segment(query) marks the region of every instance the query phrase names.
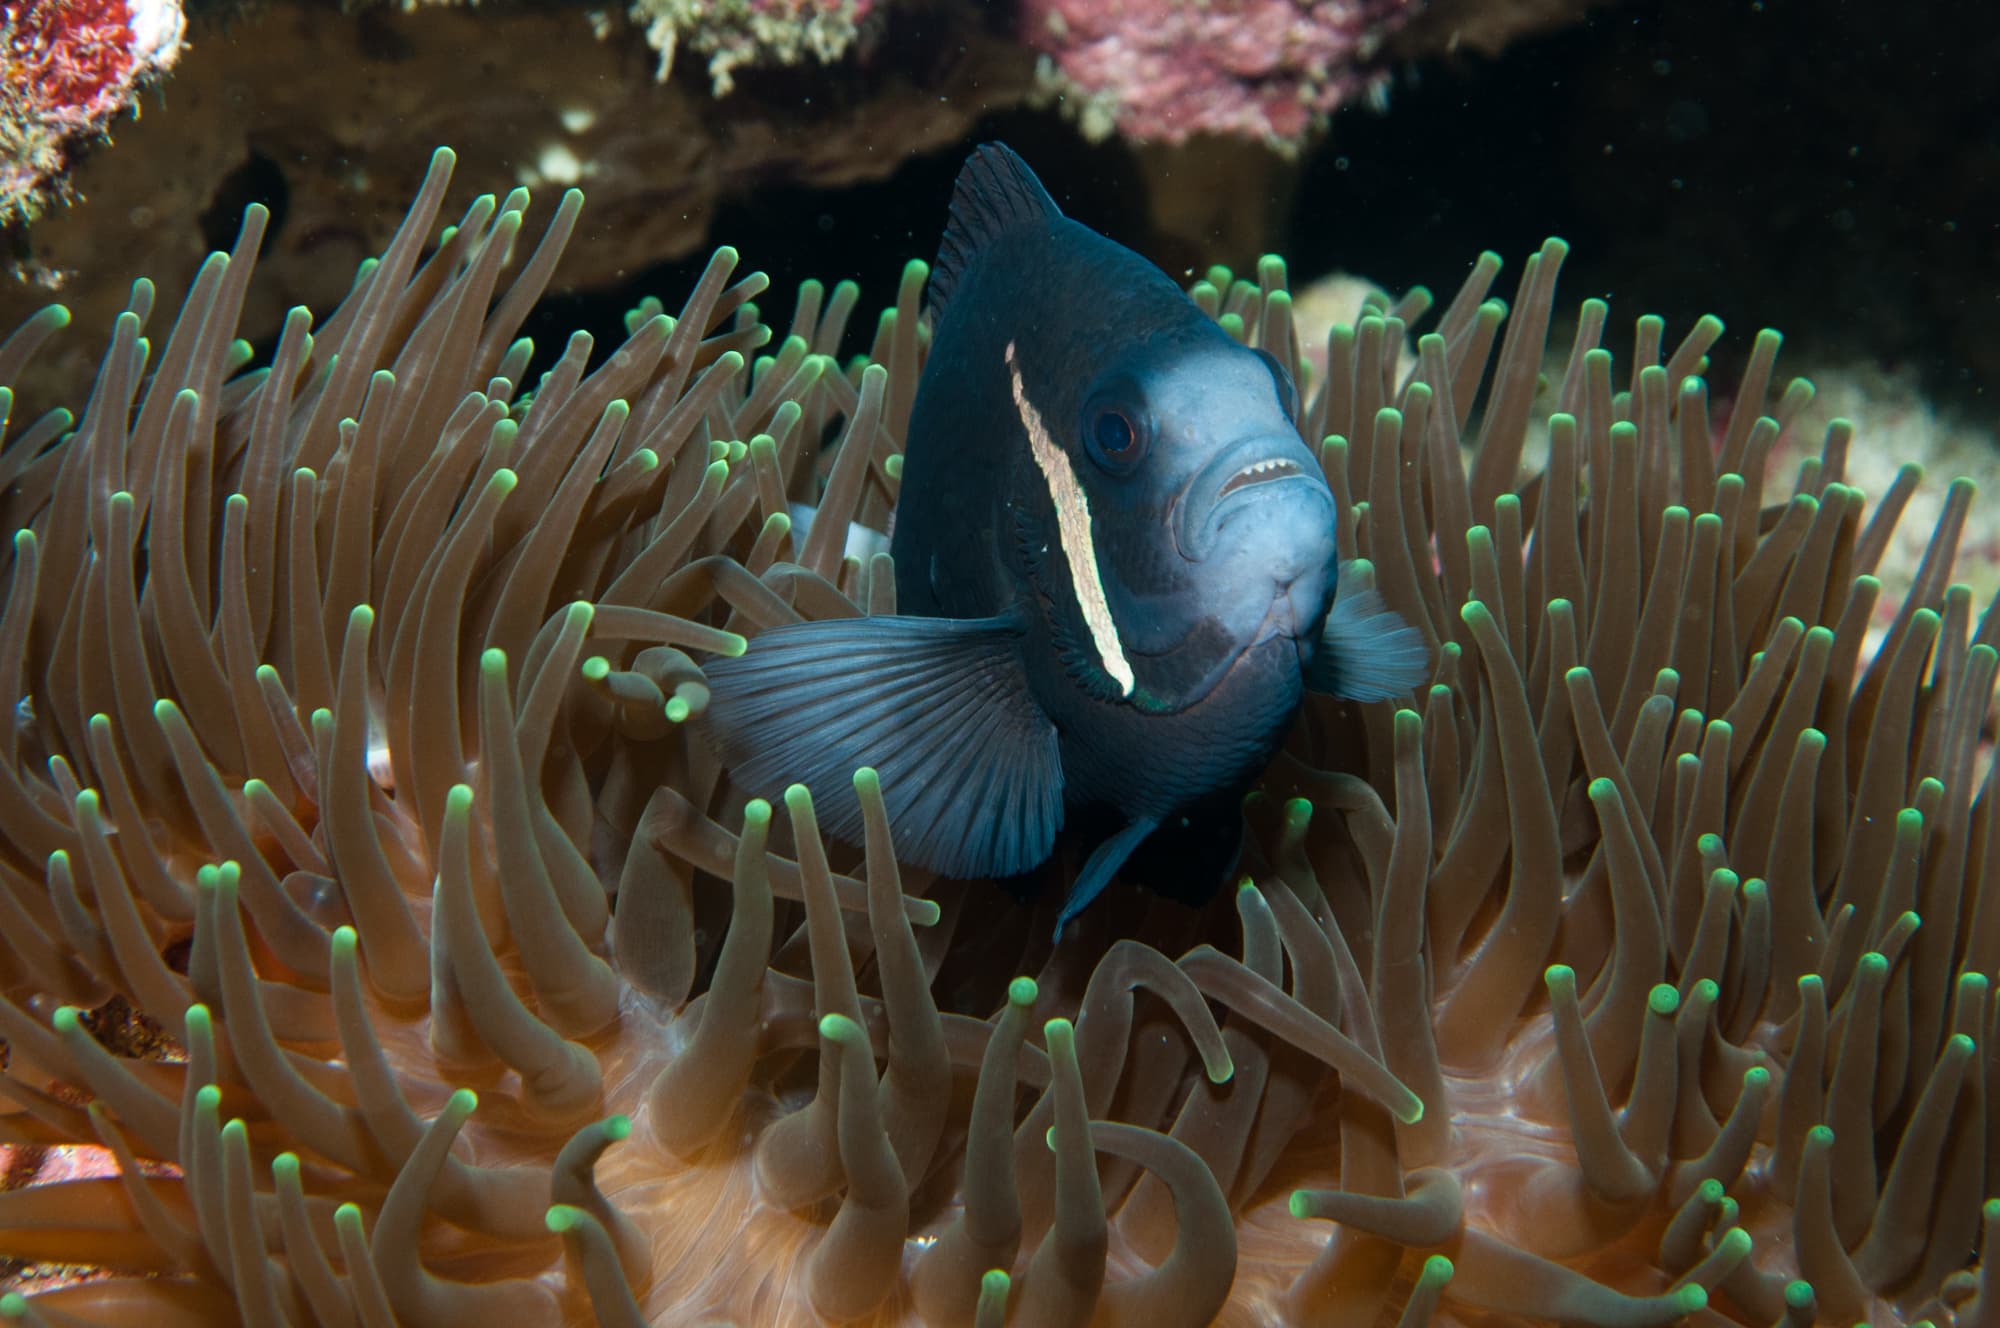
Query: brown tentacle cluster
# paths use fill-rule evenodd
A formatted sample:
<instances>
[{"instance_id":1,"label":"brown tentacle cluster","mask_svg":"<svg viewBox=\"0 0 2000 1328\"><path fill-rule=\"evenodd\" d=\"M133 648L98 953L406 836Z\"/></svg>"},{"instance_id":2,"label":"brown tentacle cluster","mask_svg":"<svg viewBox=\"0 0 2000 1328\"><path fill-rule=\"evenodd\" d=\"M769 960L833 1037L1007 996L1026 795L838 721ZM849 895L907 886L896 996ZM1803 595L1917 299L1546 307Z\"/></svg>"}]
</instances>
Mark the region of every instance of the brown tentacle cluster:
<instances>
[{"instance_id":1,"label":"brown tentacle cluster","mask_svg":"<svg viewBox=\"0 0 2000 1328\"><path fill-rule=\"evenodd\" d=\"M1047 903L899 871L875 772L856 772L866 843L826 843L803 788L775 809L736 790L702 738L702 658L787 621L894 611L892 566L845 555L843 531L886 521L924 343L921 264L912 264L862 363L834 363L859 293L807 284L775 352L732 250L718 251L675 318L643 310L597 369L580 333L530 394L520 329L576 224L574 192L527 251L524 190L437 227L452 160L441 152L400 233L324 324L295 309L264 369L233 338L265 218L253 208L233 253L212 257L155 353L151 286L136 284L81 415L53 411L0 445L0 505L14 531L0 625L0 1148L103 1150L104 1175L0 1192L0 1257L98 1270L57 1289L0 1295L0 1319L34 1325L753 1324L1649 1323L1988 1322L2000 1171L1987 1105L2000 1085L1994 766L1980 745L2000 660L2000 619L1949 581L1971 489L1955 484L1910 592L1884 613L1877 573L1915 473L1871 509L1845 481L1846 426L1790 478L1766 470L1811 389L1771 391L1776 335L1758 336L1730 412L1713 414L1700 372L1722 326L1703 319L1676 348L1645 318L1623 382L1600 344L1607 310L1587 300L1561 374L1541 380L1562 245L1532 255L1511 308L1488 295L1500 261L1486 254L1407 359L1424 292L1333 331L1327 371L1300 412L1343 510L1342 550L1435 648L1436 683L1404 708L1313 704L1251 799L1247 879L1199 912L1119 886L1052 950ZM1191 293L1226 329L1295 364L1299 351L1280 262L1244 281L1218 273ZM125 1055L79 1017L115 991L160 1025L178 1056ZM0 385L67 319L45 313L0 346ZM801 541L789 505L819 506Z\"/></svg>"}]
</instances>

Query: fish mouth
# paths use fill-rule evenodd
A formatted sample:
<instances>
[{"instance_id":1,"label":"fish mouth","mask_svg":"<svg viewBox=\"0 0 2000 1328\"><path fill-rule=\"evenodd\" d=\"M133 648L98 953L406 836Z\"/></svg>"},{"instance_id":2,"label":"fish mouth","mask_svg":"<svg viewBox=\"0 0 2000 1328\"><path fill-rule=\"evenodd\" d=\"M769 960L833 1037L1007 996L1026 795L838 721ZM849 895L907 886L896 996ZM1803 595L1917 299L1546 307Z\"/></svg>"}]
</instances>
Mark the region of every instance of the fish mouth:
<instances>
[{"instance_id":1,"label":"fish mouth","mask_svg":"<svg viewBox=\"0 0 2000 1328\"><path fill-rule=\"evenodd\" d=\"M1224 482L1217 495L1218 502L1234 493L1255 485L1299 475L1303 472L1297 463L1289 459L1273 457L1253 462L1239 470Z\"/></svg>"},{"instance_id":2,"label":"fish mouth","mask_svg":"<svg viewBox=\"0 0 2000 1328\"><path fill-rule=\"evenodd\" d=\"M1175 540L1183 557L1199 562L1211 553L1223 522L1241 507L1241 500L1262 504L1261 492L1303 483L1324 484L1314 460L1297 436L1261 432L1222 448L1191 478L1177 500Z\"/></svg>"},{"instance_id":3,"label":"fish mouth","mask_svg":"<svg viewBox=\"0 0 2000 1328\"><path fill-rule=\"evenodd\" d=\"M1274 639L1282 639L1294 644L1303 662L1317 641L1327 610L1323 580L1315 576L1302 575L1277 587L1271 601L1252 638L1252 647Z\"/></svg>"}]
</instances>

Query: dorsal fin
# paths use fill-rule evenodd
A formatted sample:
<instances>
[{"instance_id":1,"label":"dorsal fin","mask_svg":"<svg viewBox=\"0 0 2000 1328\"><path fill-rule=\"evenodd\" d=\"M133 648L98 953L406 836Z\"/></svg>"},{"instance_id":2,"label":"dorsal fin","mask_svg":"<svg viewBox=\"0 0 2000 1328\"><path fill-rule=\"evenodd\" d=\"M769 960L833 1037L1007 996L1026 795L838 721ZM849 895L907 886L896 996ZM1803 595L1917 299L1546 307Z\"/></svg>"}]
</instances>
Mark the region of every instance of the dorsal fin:
<instances>
[{"instance_id":1,"label":"dorsal fin","mask_svg":"<svg viewBox=\"0 0 2000 1328\"><path fill-rule=\"evenodd\" d=\"M935 329L959 278L986 244L1018 226L1043 224L1063 214L1024 159L1002 143L986 143L977 148L962 167L955 184L948 220L928 287L928 303Z\"/></svg>"}]
</instances>

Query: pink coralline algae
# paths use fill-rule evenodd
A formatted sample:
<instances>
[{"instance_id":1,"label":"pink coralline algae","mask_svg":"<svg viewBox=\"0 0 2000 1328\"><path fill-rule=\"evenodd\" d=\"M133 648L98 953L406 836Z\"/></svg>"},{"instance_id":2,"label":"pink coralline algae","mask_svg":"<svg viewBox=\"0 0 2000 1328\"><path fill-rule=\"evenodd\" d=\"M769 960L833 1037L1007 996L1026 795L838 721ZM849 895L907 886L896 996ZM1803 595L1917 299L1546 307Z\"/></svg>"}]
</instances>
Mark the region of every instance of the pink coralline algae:
<instances>
[{"instance_id":1,"label":"pink coralline algae","mask_svg":"<svg viewBox=\"0 0 2000 1328\"><path fill-rule=\"evenodd\" d=\"M1358 96L1381 96L1387 74L1371 66L1384 40L1419 8L1419 0L1025 0L1022 37L1047 55L1046 78L1093 136L1121 135L1132 140L1178 143L1197 133L1254 137L1282 147L1296 145L1322 123L1334 109Z\"/></svg>"},{"instance_id":2,"label":"pink coralline algae","mask_svg":"<svg viewBox=\"0 0 2000 1328\"><path fill-rule=\"evenodd\" d=\"M178 0L0 0L0 224L34 213L59 190L71 147L104 131L118 112L134 103L139 84L172 66L181 50L185 24Z\"/></svg>"}]
</instances>

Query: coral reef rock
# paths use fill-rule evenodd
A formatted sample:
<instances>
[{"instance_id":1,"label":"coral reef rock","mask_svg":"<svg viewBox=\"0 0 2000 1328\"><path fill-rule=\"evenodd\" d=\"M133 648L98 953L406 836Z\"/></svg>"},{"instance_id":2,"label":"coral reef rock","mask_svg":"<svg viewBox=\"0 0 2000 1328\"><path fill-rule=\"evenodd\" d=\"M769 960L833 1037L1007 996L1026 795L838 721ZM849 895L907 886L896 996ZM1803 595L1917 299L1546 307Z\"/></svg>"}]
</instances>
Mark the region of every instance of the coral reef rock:
<instances>
[{"instance_id":1,"label":"coral reef rock","mask_svg":"<svg viewBox=\"0 0 2000 1328\"><path fill-rule=\"evenodd\" d=\"M195 42L145 119L121 128L115 150L93 154L73 175L75 205L22 233L0 292L0 326L12 326L52 297L65 301L83 327L108 327L127 293L96 274L150 272L167 308L178 302L203 255L228 239L245 202L264 201L273 213L242 332L254 341L272 338L289 306L331 307L344 294L356 262L385 243L417 181L415 149L451 141L474 178L551 192L578 185L591 197L590 232L564 265L565 288L605 288L700 245L719 202L776 180L830 187L886 175L909 156L955 142L990 108L1017 104L1031 83L1032 59L1004 36L986 35L973 11L946 4L881 51L879 60L769 74L782 85L716 99L701 77L656 82L654 54L616 12L557 9L376 8L354 13L278 0ZM44 399L68 399L86 382L84 361L62 354L37 364L24 388Z\"/></svg>"},{"instance_id":2,"label":"coral reef rock","mask_svg":"<svg viewBox=\"0 0 2000 1328\"><path fill-rule=\"evenodd\" d=\"M63 191L68 160L77 145L105 133L114 116L135 104L140 86L172 67L182 51L185 20L178 0L20 0L0 6L0 227L20 218L32 218Z\"/></svg>"},{"instance_id":3,"label":"coral reef rock","mask_svg":"<svg viewBox=\"0 0 2000 1328\"><path fill-rule=\"evenodd\" d=\"M735 88L734 70L745 65L798 64L808 55L827 65L842 58L861 34L863 22L878 8L872 0L638 0L630 7L631 18L645 25L648 43L661 53L657 79L667 81L682 46L705 57L715 96L728 96Z\"/></svg>"},{"instance_id":4,"label":"coral reef rock","mask_svg":"<svg viewBox=\"0 0 2000 1328\"><path fill-rule=\"evenodd\" d=\"M1037 74L1046 92L1060 98L1087 136L1179 143L1198 133L1251 137L1281 147L1299 146L1337 108L1361 96L1386 97L1388 71L1377 60L1387 36L1405 24L1416 7L1414 0L1239 0L1192 4L1179 0L1107 5L1088 0L1024 0L1022 37L1046 54Z\"/></svg>"},{"instance_id":5,"label":"coral reef rock","mask_svg":"<svg viewBox=\"0 0 2000 1328\"><path fill-rule=\"evenodd\" d=\"M1459 0L1421 11L1401 0L1345 5L1266 0L1174 6L1142 25L1104 15L1146 16L1154 8L1030 0L1015 8L961 0L921 5L872 0L647 0L620 6L307 5L283 0L201 19L185 54L139 120L119 125L115 150L76 152L101 135L137 80L173 61L183 29L176 0L26 0L0 7L7 90L0 93L0 224L12 246L0 283L0 327L15 324L51 297L66 301L84 326L107 326L126 293L97 274L150 272L171 308L205 252L226 242L243 205L256 200L272 208L259 285L243 318L246 337L268 342L285 308L336 302L355 261L384 244L412 188L411 149L451 141L480 179L588 189L593 229L561 273L564 290L603 288L699 246L718 204L776 182L828 187L885 176L911 156L964 139L985 115L1058 93L1087 130L1111 131L1164 158L1142 157L1158 227L1210 255L1240 232L1274 242L1268 215L1284 186L1242 138L1290 148L1345 99L1385 86L1384 35L1396 60L1424 60L1471 45L1491 54L1512 36L1574 19L1581 0ZM83 68L78 50L46 34L83 32L82 14L117 12L131 43L113 54L92 46L96 82L43 71ZM68 351L40 358L17 388L49 401L75 396L90 365ZM36 219L12 198L43 200L58 193L70 204ZM1212 187L1219 168L1236 186Z\"/></svg>"}]
</instances>

